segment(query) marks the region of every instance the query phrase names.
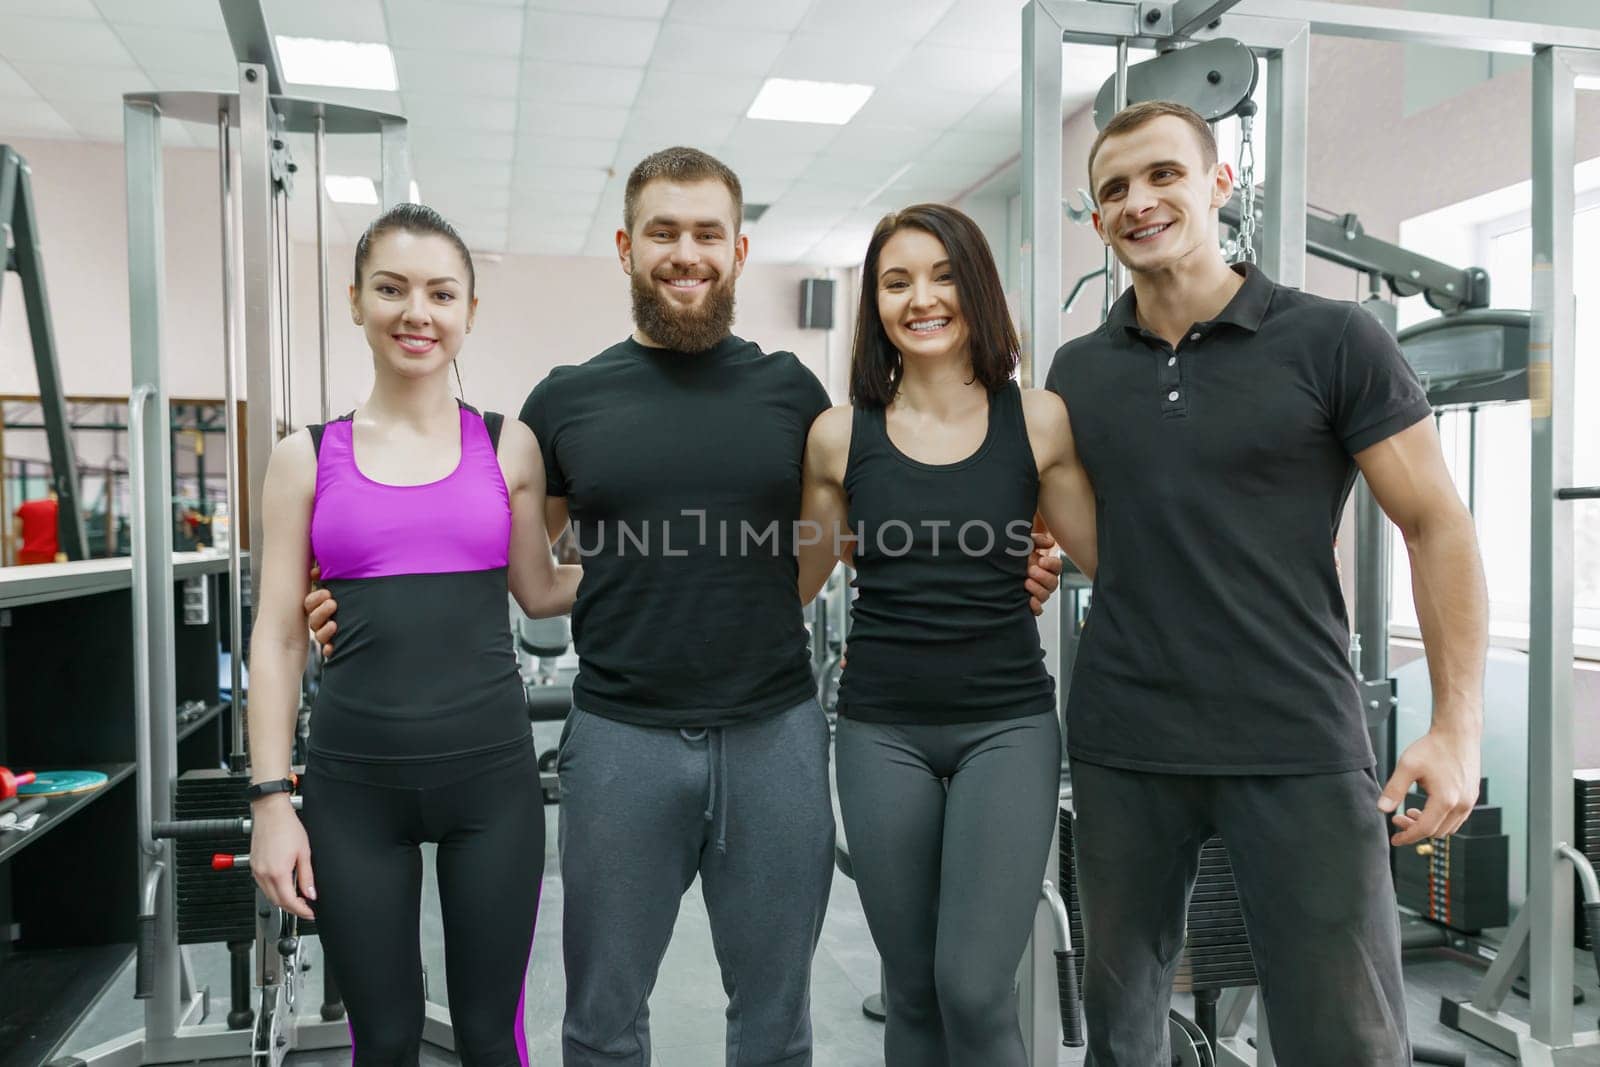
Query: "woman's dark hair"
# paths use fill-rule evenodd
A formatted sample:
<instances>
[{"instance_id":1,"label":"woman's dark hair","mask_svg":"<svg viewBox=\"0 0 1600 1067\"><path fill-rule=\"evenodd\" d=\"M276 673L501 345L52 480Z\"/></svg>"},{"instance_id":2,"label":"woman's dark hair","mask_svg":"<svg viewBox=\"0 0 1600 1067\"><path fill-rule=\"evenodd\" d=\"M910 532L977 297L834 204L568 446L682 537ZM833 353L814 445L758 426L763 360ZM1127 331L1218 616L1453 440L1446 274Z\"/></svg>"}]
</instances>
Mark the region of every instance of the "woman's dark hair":
<instances>
[{"instance_id":1,"label":"woman's dark hair","mask_svg":"<svg viewBox=\"0 0 1600 1067\"><path fill-rule=\"evenodd\" d=\"M1019 363L1020 344L1005 301L1001 280L986 238L972 219L953 207L940 204L917 204L883 217L873 232L864 261L850 375L850 401L856 405L885 408L896 396L903 371L900 353L891 344L879 315L877 298L879 261L883 247L894 234L906 229L920 229L940 241L947 254L966 327L974 378L992 392L1008 383Z\"/></svg>"},{"instance_id":2,"label":"woman's dark hair","mask_svg":"<svg viewBox=\"0 0 1600 1067\"><path fill-rule=\"evenodd\" d=\"M470 253L460 234L445 218L432 208L417 203L402 203L385 212L370 223L357 242L354 259L354 277L356 286L360 288L364 269L369 258L372 242L386 233L400 231L418 235L432 234L444 237L456 247L466 267L469 301L473 298L475 290L475 273Z\"/></svg>"}]
</instances>

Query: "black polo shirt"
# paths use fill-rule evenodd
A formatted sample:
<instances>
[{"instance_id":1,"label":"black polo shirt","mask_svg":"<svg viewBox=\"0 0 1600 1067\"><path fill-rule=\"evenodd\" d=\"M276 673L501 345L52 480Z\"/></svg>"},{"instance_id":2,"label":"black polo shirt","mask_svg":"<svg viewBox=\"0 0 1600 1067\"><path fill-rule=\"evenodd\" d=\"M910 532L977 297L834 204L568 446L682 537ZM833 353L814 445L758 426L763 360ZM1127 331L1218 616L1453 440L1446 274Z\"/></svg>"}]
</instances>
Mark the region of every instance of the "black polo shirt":
<instances>
[{"instance_id":1,"label":"black polo shirt","mask_svg":"<svg viewBox=\"0 0 1600 1067\"><path fill-rule=\"evenodd\" d=\"M1349 626L1334 561L1334 537L1357 471L1353 456L1431 414L1423 388L1383 326L1353 303L1328 300L1277 285L1254 268L1239 268L1245 284L1214 320L1194 324L1176 349L1138 325L1132 288L1115 304L1105 325L1057 351L1046 385L1068 404L1077 449L1096 490L1099 555L1093 600L1074 667L1068 704L1068 746L1074 759L1133 770L1212 774L1328 773L1372 766L1373 758L1348 653Z\"/></svg>"}]
</instances>

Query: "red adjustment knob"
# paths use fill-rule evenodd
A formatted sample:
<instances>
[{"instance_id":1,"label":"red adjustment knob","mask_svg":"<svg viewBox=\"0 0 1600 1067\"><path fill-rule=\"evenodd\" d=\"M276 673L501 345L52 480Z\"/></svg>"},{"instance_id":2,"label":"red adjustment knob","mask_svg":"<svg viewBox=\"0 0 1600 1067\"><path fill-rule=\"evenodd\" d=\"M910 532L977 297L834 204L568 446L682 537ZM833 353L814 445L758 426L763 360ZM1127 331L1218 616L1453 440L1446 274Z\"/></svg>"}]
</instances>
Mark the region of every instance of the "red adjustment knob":
<instances>
[{"instance_id":1,"label":"red adjustment knob","mask_svg":"<svg viewBox=\"0 0 1600 1067\"><path fill-rule=\"evenodd\" d=\"M243 855L219 854L212 855L211 864L213 870L220 871L249 866L249 854Z\"/></svg>"},{"instance_id":2,"label":"red adjustment knob","mask_svg":"<svg viewBox=\"0 0 1600 1067\"><path fill-rule=\"evenodd\" d=\"M33 772L14 773L8 768L0 766L0 800L7 799L17 794L19 788L34 781L37 775Z\"/></svg>"}]
</instances>

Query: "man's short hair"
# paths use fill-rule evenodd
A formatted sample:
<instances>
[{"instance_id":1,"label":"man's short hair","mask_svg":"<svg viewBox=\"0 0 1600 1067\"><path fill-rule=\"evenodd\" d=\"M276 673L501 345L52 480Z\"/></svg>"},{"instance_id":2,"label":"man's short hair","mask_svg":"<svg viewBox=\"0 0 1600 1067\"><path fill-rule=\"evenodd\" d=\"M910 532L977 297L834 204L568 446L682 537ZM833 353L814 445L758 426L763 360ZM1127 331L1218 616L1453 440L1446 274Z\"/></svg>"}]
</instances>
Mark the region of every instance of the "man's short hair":
<instances>
[{"instance_id":1,"label":"man's short hair","mask_svg":"<svg viewBox=\"0 0 1600 1067\"><path fill-rule=\"evenodd\" d=\"M707 153L691 147L675 146L651 154L637 164L630 174L625 188L624 227L631 234L637 217L638 199L643 188L652 181L692 182L706 180L720 180L730 192L734 209L733 227L738 232L742 218L742 188L738 178L729 167Z\"/></svg>"},{"instance_id":2,"label":"man's short hair","mask_svg":"<svg viewBox=\"0 0 1600 1067\"><path fill-rule=\"evenodd\" d=\"M1214 133L1209 123L1197 112L1183 104L1164 100L1153 100L1130 105L1114 115L1094 141L1088 155L1087 173L1092 183L1092 167L1098 152L1107 138L1127 133L1163 116L1173 116L1181 119L1191 127L1200 145L1204 166L1214 166L1218 159L1218 151Z\"/></svg>"}]
</instances>

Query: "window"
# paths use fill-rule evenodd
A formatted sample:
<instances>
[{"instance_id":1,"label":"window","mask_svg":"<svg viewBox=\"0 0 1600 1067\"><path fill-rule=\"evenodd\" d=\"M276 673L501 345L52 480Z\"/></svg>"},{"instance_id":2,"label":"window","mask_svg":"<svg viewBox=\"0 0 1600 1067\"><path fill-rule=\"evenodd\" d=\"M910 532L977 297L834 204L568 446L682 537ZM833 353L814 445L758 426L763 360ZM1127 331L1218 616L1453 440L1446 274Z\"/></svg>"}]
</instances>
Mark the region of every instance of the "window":
<instances>
[{"instance_id":1,"label":"window","mask_svg":"<svg viewBox=\"0 0 1600 1067\"><path fill-rule=\"evenodd\" d=\"M1438 421L1446 458L1464 499L1472 503L1485 563L1490 602L1491 637L1497 644L1520 645L1527 640L1529 617L1530 416L1526 402L1444 414ZM1527 182L1401 224L1401 244L1453 264L1483 266L1490 274L1494 308L1528 308L1531 303L1531 186ZM1573 485L1600 485L1600 255L1600 159L1579 166L1574 227L1577 358L1573 382ZM1574 508L1574 641L1582 657L1600 659L1600 504L1580 501L1557 506ZM1392 619L1401 634L1417 626L1408 556L1397 531L1394 543ZM1436 314L1417 297L1401 301L1402 327Z\"/></svg>"}]
</instances>

